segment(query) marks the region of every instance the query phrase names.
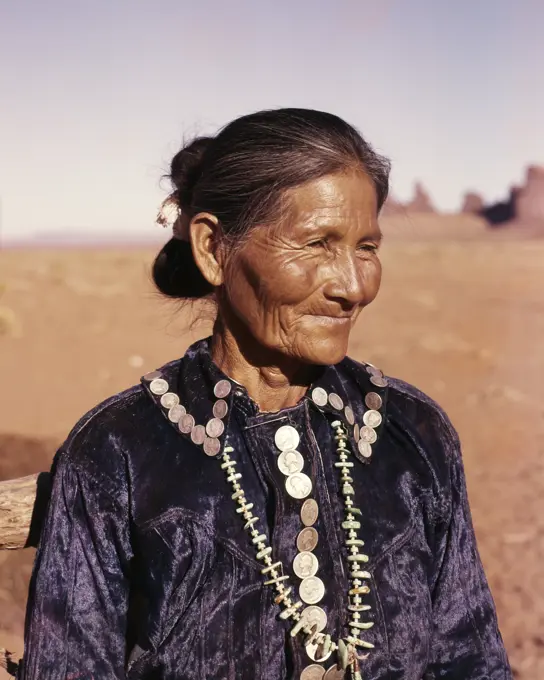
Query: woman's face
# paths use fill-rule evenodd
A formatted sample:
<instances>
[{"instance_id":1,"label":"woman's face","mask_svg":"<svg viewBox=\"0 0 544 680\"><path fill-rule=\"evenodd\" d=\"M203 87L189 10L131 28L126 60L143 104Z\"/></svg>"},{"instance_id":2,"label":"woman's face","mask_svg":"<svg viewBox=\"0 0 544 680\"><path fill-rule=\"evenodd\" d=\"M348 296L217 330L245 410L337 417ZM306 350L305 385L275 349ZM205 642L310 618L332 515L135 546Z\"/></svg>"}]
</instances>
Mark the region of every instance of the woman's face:
<instances>
[{"instance_id":1,"label":"woman's face","mask_svg":"<svg viewBox=\"0 0 544 680\"><path fill-rule=\"evenodd\" d=\"M377 219L377 200L374 185L366 175L354 172L327 176L290 191L287 196L285 215L278 226L257 227L228 264L220 309L223 319L236 319L236 325L241 324L246 335L268 352L300 363L325 365L337 363L346 356L350 332L363 308L375 298L380 285L381 268L377 252L381 237Z\"/></svg>"}]
</instances>

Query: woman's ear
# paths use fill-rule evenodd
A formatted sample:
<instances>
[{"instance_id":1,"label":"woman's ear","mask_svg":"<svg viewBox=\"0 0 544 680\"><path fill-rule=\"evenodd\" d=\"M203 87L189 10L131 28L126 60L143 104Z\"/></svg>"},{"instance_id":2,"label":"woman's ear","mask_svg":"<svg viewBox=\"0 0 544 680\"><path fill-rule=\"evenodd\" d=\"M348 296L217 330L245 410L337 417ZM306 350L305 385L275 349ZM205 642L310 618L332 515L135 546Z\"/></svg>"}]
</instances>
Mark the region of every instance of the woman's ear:
<instances>
[{"instance_id":1,"label":"woman's ear","mask_svg":"<svg viewBox=\"0 0 544 680\"><path fill-rule=\"evenodd\" d=\"M189 236L194 259L199 269L204 277L212 286L217 287L223 283L223 268L219 256L220 225L217 217L209 213L198 213L191 220L189 227Z\"/></svg>"}]
</instances>

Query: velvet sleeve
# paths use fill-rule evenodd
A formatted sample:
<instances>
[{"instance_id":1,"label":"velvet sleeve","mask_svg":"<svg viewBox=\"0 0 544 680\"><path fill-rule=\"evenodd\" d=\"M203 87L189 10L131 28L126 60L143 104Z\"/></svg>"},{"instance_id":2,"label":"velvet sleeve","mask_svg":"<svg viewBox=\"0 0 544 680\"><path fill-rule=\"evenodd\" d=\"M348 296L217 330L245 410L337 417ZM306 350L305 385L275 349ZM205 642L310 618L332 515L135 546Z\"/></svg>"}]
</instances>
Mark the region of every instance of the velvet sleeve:
<instances>
[{"instance_id":1,"label":"velvet sleeve","mask_svg":"<svg viewBox=\"0 0 544 680\"><path fill-rule=\"evenodd\" d=\"M22 680L109 680L125 678L125 637L128 596L128 571L131 556L127 512L123 493L114 494L110 484L93 476L87 467L71 460L67 453L59 452L55 460L52 492L36 557L30 589L25 630L25 652L18 678Z\"/></svg>"},{"instance_id":2,"label":"velvet sleeve","mask_svg":"<svg viewBox=\"0 0 544 680\"><path fill-rule=\"evenodd\" d=\"M437 575L432 595L434 627L428 667L424 680L444 679L461 680L511 680L512 676L501 636L498 628L495 607L479 556L468 500L463 463L457 435L451 427L450 434L446 437L448 453L450 460L450 480L449 515L439 539Z\"/></svg>"}]
</instances>

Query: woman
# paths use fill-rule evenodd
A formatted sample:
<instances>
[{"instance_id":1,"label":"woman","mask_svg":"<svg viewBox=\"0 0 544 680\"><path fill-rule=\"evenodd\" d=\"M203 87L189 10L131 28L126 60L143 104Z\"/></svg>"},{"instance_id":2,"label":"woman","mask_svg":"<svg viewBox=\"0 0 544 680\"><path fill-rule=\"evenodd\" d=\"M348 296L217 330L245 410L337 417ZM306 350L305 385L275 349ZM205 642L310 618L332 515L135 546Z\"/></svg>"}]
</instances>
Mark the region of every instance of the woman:
<instances>
[{"instance_id":1,"label":"woman","mask_svg":"<svg viewBox=\"0 0 544 680\"><path fill-rule=\"evenodd\" d=\"M170 170L174 188L160 219L174 206L173 236L155 260L153 277L161 293L181 301L213 297L218 312L212 336L191 346L185 356L143 377L141 384L98 405L78 423L56 456L52 497L36 560L27 615L25 655L20 677L26 680L131 678L135 680L397 678L511 679L511 675L473 534L458 439L444 412L424 394L399 380L386 379L378 368L346 358L349 334L363 308L375 298L380 282L378 213L387 197L389 166L347 123L332 115L311 110L285 109L246 115L227 126L214 138L199 138L176 154Z\"/></svg>"}]
</instances>

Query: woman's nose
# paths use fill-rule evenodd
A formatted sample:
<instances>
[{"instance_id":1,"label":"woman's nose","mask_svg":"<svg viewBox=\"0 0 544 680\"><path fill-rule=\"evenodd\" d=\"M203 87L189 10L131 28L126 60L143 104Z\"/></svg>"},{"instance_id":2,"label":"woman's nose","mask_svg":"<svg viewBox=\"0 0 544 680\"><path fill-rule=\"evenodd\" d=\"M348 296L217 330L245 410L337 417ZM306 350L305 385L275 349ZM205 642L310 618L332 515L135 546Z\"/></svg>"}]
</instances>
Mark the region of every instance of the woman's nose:
<instances>
[{"instance_id":1,"label":"woman's nose","mask_svg":"<svg viewBox=\"0 0 544 680\"><path fill-rule=\"evenodd\" d=\"M337 257L334 265L331 270L331 276L328 285L325 290L325 294L330 298L342 301L343 306L353 307L363 302L365 297L365 286L363 272L363 268L356 254L349 252Z\"/></svg>"}]
</instances>

